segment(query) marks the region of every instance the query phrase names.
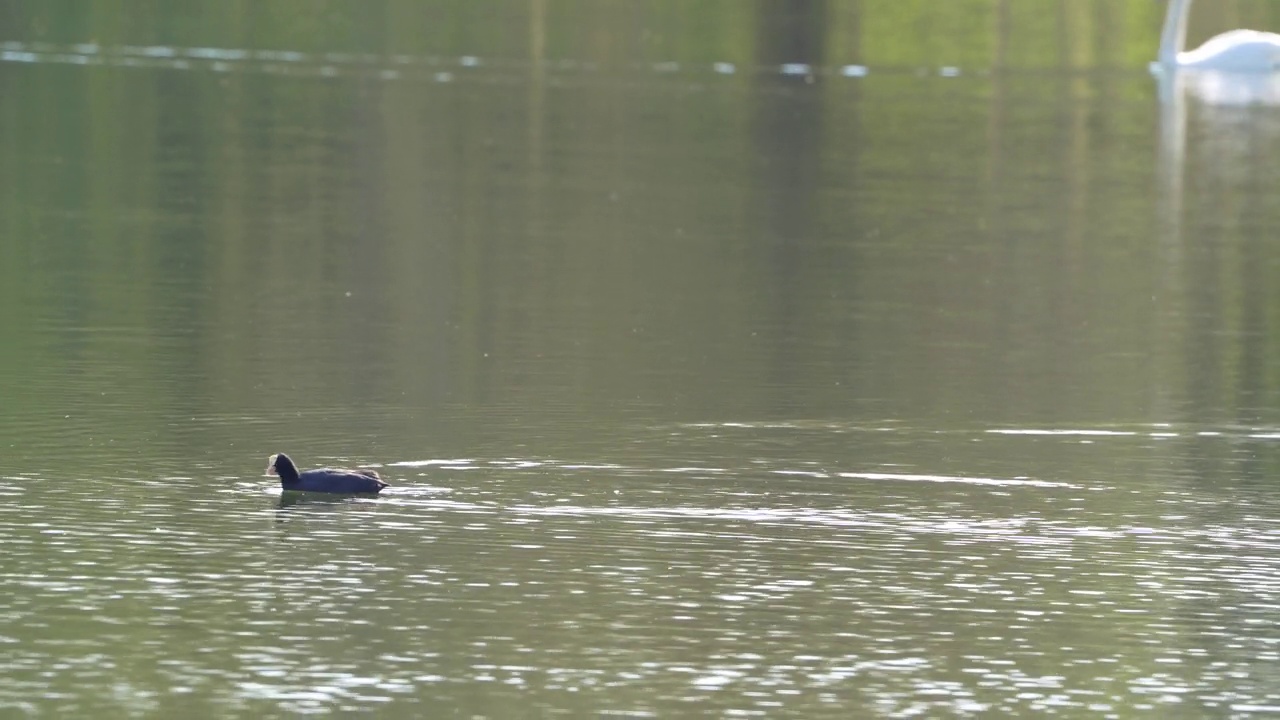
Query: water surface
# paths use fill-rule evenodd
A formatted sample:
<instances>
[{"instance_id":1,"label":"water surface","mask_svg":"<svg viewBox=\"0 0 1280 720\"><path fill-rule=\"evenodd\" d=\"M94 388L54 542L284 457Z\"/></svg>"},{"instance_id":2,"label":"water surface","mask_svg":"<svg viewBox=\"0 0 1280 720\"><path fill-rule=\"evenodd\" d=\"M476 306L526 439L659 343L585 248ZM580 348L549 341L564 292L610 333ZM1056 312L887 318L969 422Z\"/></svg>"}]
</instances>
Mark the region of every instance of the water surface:
<instances>
[{"instance_id":1,"label":"water surface","mask_svg":"<svg viewBox=\"0 0 1280 720\"><path fill-rule=\"evenodd\" d=\"M0 40L0 363L0 584L0 717L215 717L372 712L384 717L455 717L1244 716L1274 712L1280 497L1272 478L1280 435L1272 341L1276 172L1266 163L1279 137L1274 108L1160 104L1139 24L1103 43L1100 59L1047 64L1026 38L1040 31L1018 2L991 39L928 52L889 31L895 19L871 3L813 4L813 14L721 9L714 42L695 44L657 2L635 17L613 6L572 25L563 2L514 7L471 41L378 34L334 9L330 25L257 36L180 13L145 31L5 5L16 32ZM280 450L307 464L375 465L394 485L378 499L283 495L261 469ZM790 28L757 43L751 29L766 21ZM592 43L640 26L644 41ZM1090 46L1071 13L1065 42Z\"/></svg>"}]
</instances>

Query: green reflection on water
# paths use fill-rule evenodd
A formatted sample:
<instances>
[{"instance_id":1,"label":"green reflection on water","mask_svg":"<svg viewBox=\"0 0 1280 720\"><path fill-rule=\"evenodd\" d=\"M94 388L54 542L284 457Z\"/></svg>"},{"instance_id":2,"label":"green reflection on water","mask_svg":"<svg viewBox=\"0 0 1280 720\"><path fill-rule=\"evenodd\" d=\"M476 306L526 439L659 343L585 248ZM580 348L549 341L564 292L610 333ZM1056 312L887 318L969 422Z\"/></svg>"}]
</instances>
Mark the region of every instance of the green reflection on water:
<instances>
[{"instance_id":1,"label":"green reflection on water","mask_svg":"<svg viewBox=\"0 0 1280 720\"><path fill-rule=\"evenodd\" d=\"M3 396L4 578L18 588L0 611L14 626L15 672L0 698L79 712L110 690L119 714L370 708L390 698L474 713L767 709L801 716L971 701L1010 711L1041 710L1018 683L1044 682L1139 702L1140 688L1181 658L1175 683L1268 703L1267 691L1230 682L1266 661L1266 637L1222 626L1269 626L1269 450L1246 427L1273 422L1271 246L1273 176L1206 172L1173 245L1157 231L1153 87L1141 67L1153 52L1159 8L1146 1L1073 6L1052 17L1030 3L800 3L797 15L769 3L549 3L473 4L240 3L149 15L108 4L4 4L1 16L29 42L375 53L325 78L322 58L195 66L0 62L0 392ZM390 465L394 489L380 501L281 502L258 474L267 455L281 450L308 464L470 459L451 465ZM1123 430L1118 438L989 436L984 430L1037 426ZM394 52L448 63L405 78L378 75ZM810 62L814 75L781 76L781 62ZM865 80L834 72L853 61L873 66ZM1150 436L1165 421L1179 440Z\"/></svg>"}]
</instances>

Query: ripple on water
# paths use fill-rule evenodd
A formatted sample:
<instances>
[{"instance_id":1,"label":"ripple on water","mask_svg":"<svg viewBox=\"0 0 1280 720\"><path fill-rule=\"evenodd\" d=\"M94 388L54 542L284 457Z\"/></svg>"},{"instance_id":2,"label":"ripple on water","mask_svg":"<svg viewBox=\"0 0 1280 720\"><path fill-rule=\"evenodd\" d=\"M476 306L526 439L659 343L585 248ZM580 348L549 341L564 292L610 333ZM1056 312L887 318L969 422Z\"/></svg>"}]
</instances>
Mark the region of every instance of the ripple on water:
<instances>
[{"instance_id":1,"label":"ripple on water","mask_svg":"<svg viewBox=\"0 0 1280 720\"><path fill-rule=\"evenodd\" d=\"M44 42L0 41L0 63L29 64L61 64L93 67L154 68L182 71L251 72L300 77L326 77L369 76L386 81L421 78L444 84L455 80L461 72L485 78L483 74L540 71L558 74L597 74L603 70L598 63L567 58L537 62L508 58L484 58L472 55L455 56L321 52L310 53L284 49L246 49L236 48L120 45L106 46L95 43L56 44ZM915 68L871 67L858 64L819 66L802 63L787 63L749 67L721 60L704 63L681 63L670 59L610 68L611 73L626 72L663 76L718 77L725 80L744 72L767 76L812 78L820 76L850 82L872 74L928 76L946 79L957 78L966 73L962 68L946 65L924 73ZM980 76L988 75L986 68L968 72Z\"/></svg>"},{"instance_id":2,"label":"ripple on water","mask_svg":"<svg viewBox=\"0 0 1280 720\"><path fill-rule=\"evenodd\" d=\"M873 432L799 424L730 429L765 436L753 454L735 460L721 449L723 427L694 427L670 457L431 459L387 463L397 485L378 499L331 498L285 505L271 482L212 473L181 484L119 477L64 483L46 476L6 478L0 487L23 490L0 507L0 580L12 589L0 602L8 671L0 683L0 703L92 712L95 701L136 713L166 708L175 696L224 712L368 710L404 699L468 708L468 692L485 687L490 708L566 708L564 698L583 694L605 704L643 694L634 711L669 716L692 702L767 714L830 715L834 708L865 707L881 713L1111 713L1143 704L1173 708L1192 695L1207 708L1264 707L1279 702L1268 684L1254 680L1277 655L1270 633L1280 609L1280 525L1269 486L1197 483L1134 470L1149 434L1120 435L1085 450L1068 435L995 435L1021 467L1008 473L1009 459L930 471L926 456L865 465L866 448L834 457L829 439ZM1224 436L1185 433L1169 442L1238 443L1248 431L1215 430ZM949 435L937 456L965 452L982 433ZM1103 475L1090 465L1098 454L1133 475ZM928 449L938 434L893 429ZM814 435L817 450L806 456L794 435ZM700 441L716 449L700 455L686 448Z\"/></svg>"}]
</instances>

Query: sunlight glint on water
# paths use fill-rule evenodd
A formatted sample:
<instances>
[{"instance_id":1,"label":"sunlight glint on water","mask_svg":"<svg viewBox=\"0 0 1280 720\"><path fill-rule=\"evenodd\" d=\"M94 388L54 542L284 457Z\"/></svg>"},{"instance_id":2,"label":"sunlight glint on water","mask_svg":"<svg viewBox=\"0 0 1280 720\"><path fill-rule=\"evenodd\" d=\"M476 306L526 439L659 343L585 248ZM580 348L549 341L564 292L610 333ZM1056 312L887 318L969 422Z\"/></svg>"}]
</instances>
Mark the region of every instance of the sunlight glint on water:
<instances>
[{"instance_id":1,"label":"sunlight glint on water","mask_svg":"<svg viewBox=\"0 0 1280 720\"><path fill-rule=\"evenodd\" d=\"M107 22L54 7L6 5L0 47L0 192L0 552L0 717L271 717L316 714L440 717L1252 716L1280 707L1274 673L1280 519L1269 329L1276 233L1275 132L1266 114L1200 108L1187 115L1186 196L1167 197L1154 86L1144 67L1152 5L1136 0L1065 15L1048 41L1034 12L996 18L988 5L879 11L871 4L807 4L832 15L790 24L828 33L788 45L784 5L709 6L710 27L617 7L552 16L540 55L524 14L547 3L494 5L503 17L455 44L417 31L418 9L392 3L304 23L167 9ZM393 485L376 499L284 493L261 469L279 451L307 466L375 466ZM920 53L883 30L904 18L913 33L945 32L948 42ZM457 8L429 21L432 28L470 27ZM1103 44L1078 25L1114 27Z\"/></svg>"}]
</instances>

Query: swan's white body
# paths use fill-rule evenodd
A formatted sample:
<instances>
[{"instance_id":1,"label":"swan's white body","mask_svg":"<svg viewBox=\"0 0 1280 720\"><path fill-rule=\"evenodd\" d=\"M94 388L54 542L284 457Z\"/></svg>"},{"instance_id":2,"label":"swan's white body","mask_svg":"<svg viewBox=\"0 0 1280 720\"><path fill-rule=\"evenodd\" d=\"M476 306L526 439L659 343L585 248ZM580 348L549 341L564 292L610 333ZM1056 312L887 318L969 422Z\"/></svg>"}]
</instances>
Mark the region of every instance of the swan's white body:
<instances>
[{"instance_id":1,"label":"swan's white body","mask_svg":"<svg viewBox=\"0 0 1280 720\"><path fill-rule=\"evenodd\" d=\"M1192 0L1169 0L1159 51L1159 64L1168 67L1238 73L1270 73L1280 71L1280 34L1247 30L1234 30L1213 37L1198 48L1188 51L1182 49L1185 44L1187 19Z\"/></svg>"}]
</instances>

